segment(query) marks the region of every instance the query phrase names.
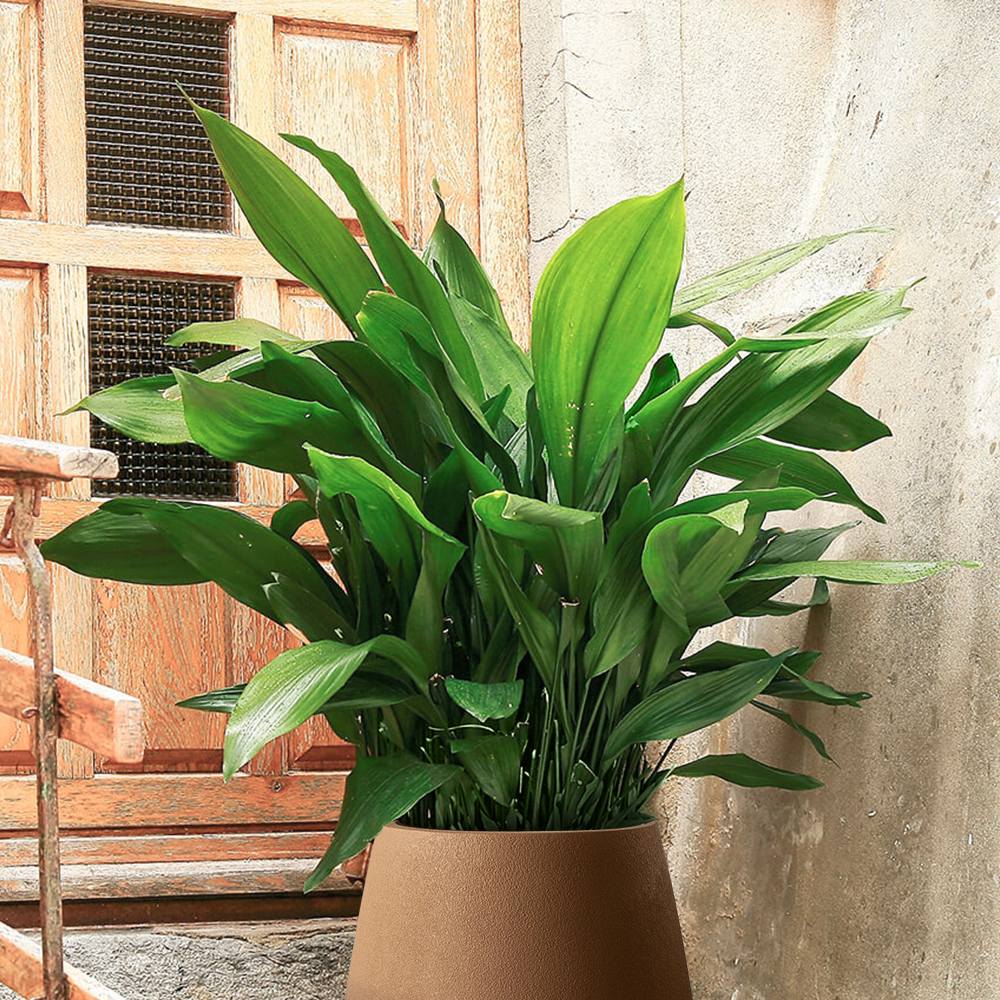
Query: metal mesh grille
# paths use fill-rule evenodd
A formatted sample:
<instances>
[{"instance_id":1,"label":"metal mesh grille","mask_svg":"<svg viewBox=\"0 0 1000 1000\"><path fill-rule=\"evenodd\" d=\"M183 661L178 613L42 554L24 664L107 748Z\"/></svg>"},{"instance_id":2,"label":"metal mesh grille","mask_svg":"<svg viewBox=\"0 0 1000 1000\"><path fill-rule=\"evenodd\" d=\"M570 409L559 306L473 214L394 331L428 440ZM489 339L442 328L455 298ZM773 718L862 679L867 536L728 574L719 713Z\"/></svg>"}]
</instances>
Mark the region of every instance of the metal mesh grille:
<instances>
[{"instance_id":1,"label":"metal mesh grille","mask_svg":"<svg viewBox=\"0 0 1000 1000\"><path fill-rule=\"evenodd\" d=\"M128 379L167 374L169 367L191 367L187 362L204 350L164 347L164 340L179 329L196 321L224 321L234 317L234 284L230 282L181 280L94 272L88 280L91 392L106 388ZM199 447L190 444L164 445L135 441L93 418L91 422L91 445L118 453L121 474L115 479L93 481L95 495L141 495L183 498L236 499L235 467L205 454Z\"/></svg>"},{"instance_id":2,"label":"metal mesh grille","mask_svg":"<svg viewBox=\"0 0 1000 1000\"><path fill-rule=\"evenodd\" d=\"M89 221L193 229L227 229L230 224L230 202L224 181L204 132L178 88L179 83L195 101L224 116L228 114L228 24L226 20L87 5L84 14L88 200Z\"/></svg>"}]
</instances>

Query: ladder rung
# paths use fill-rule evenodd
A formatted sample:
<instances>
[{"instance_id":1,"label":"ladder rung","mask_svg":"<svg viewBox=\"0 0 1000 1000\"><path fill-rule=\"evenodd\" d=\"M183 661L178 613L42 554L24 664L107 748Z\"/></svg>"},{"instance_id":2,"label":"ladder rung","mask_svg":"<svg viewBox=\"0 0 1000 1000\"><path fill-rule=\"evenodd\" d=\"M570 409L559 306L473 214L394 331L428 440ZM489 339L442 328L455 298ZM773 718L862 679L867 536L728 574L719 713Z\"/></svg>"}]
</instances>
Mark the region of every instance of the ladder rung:
<instances>
[{"instance_id":1,"label":"ladder rung","mask_svg":"<svg viewBox=\"0 0 1000 1000\"><path fill-rule=\"evenodd\" d=\"M0 982L27 999L44 995L41 948L37 942L0 922ZM104 986L87 974L67 964L65 970L68 985L67 1000L123 1000L120 994Z\"/></svg>"},{"instance_id":2,"label":"ladder rung","mask_svg":"<svg viewBox=\"0 0 1000 1000\"><path fill-rule=\"evenodd\" d=\"M0 478L4 472L28 473L48 478L65 479L81 478L94 479L114 478L118 473L118 464L116 456L108 451L51 442L0 435Z\"/></svg>"},{"instance_id":3,"label":"ladder rung","mask_svg":"<svg viewBox=\"0 0 1000 1000\"><path fill-rule=\"evenodd\" d=\"M143 758L143 741L141 703L138 699L87 679L57 669L58 712L61 738L83 745L109 760L121 763L140 763ZM0 712L18 718L24 718L23 712L35 704L35 675L33 661L28 657L0 648Z\"/></svg>"}]
</instances>

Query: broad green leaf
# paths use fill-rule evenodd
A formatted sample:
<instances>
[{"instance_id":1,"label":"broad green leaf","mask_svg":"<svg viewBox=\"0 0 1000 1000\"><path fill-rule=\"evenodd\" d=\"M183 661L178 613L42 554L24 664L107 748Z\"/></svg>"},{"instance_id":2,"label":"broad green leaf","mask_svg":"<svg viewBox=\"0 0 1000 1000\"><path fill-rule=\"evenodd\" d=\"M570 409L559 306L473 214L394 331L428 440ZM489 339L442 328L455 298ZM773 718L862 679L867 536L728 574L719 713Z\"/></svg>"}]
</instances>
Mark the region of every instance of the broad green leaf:
<instances>
[{"instance_id":1,"label":"broad green leaf","mask_svg":"<svg viewBox=\"0 0 1000 1000\"><path fill-rule=\"evenodd\" d=\"M604 540L602 519L598 513L559 506L497 490L478 498L472 503L476 516L490 530L523 546L541 568L545 581L554 591L567 600L588 600L600 567Z\"/></svg>"},{"instance_id":2,"label":"broad green leaf","mask_svg":"<svg viewBox=\"0 0 1000 1000\"><path fill-rule=\"evenodd\" d=\"M180 346L193 343L203 343L224 346L234 346L257 351L264 341L283 343L295 343L299 339L271 325L258 320L247 318L239 318L231 320L216 322L198 322L180 329L164 342L170 346Z\"/></svg>"},{"instance_id":3,"label":"broad green leaf","mask_svg":"<svg viewBox=\"0 0 1000 1000\"><path fill-rule=\"evenodd\" d=\"M405 752L383 757L361 757L347 779L344 801L333 839L326 853L305 882L305 891L311 891L319 886L339 864L358 853L389 823L399 818L426 796L461 772L457 766L428 764Z\"/></svg>"},{"instance_id":4,"label":"broad green leaf","mask_svg":"<svg viewBox=\"0 0 1000 1000\"><path fill-rule=\"evenodd\" d=\"M744 523L748 502L744 500L704 514L691 514L668 518L654 527L647 537L642 554L642 572L657 603L671 621L676 624L679 635L725 620L730 614L720 595L721 588L742 563L756 535L758 524L750 526Z\"/></svg>"},{"instance_id":5,"label":"broad green leaf","mask_svg":"<svg viewBox=\"0 0 1000 1000\"><path fill-rule=\"evenodd\" d=\"M671 684L649 696L632 709L611 732L604 753L605 760L611 760L632 744L676 738L699 730L733 714L762 692L794 649L790 649L773 657L751 660L720 671L702 674Z\"/></svg>"},{"instance_id":6,"label":"broad green leaf","mask_svg":"<svg viewBox=\"0 0 1000 1000\"><path fill-rule=\"evenodd\" d=\"M675 666L685 672L702 673L723 670L753 660L766 660L772 655L762 648L751 647L720 641L716 641L695 653L676 662ZM814 651L801 651L792 653L786 657L783 666L799 676L807 671L818 658L820 654Z\"/></svg>"},{"instance_id":7,"label":"broad green leaf","mask_svg":"<svg viewBox=\"0 0 1000 1000\"><path fill-rule=\"evenodd\" d=\"M843 475L830 463L815 453L762 440L756 438L698 461L698 468L724 477L741 480L767 469L780 469L778 485L782 487L802 487L822 497L826 501L854 506L875 521L885 524L885 518L880 512L860 498Z\"/></svg>"},{"instance_id":8,"label":"broad green leaf","mask_svg":"<svg viewBox=\"0 0 1000 1000\"><path fill-rule=\"evenodd\" d=\"M699 777L714 776L744 787L770 787L791 790L809 790L822 787L822 782L809 776L773 767L762 763L744 754L709 755L687 764L672 769L671 775L685 777Z\"/></svg>"},{"instance_id":9,"label":"broad green leaf","mask_svg":"<svg viewBox=\"0 0 1000 1000\"><path fill-rule=\"evenodd\" d=\"M485 397L483 388L472 352L452 311L443 287L437 279L406 242L397 228L373 198L352 167L335 152L323 149L306 137L283 134L283 139L313 155L332 176L356 212L370 248L383 275L395 294L411 303L427 317L446 353L480 404Z\"/></svg>"},{"instance_id":10,"label":"broad green leaf","mask_svg":"<svg viewBox=\"0 0 1000 1000\"><path fill-rule=\"evenodd\" d=\"M240 683L232 686L203 693L177 702L176 707L207 712L231 714L240 696L246 688L246 683Z\"/></svg>"},{"instance_id":11,"label":"broad green leaf","mask_svg":"<svg viewBox=\"0 0 1000 1000\"><path fill-rule=\"evenodd\" d=\"M871 698L870 694L864 691L852 692L840 691L823 682L807 678L804 671L795 670L790 663L786 663L781 676L774 679L762 693L769 696L783 699L816 702L834 706L845 705L860 707L860 703Z\"/></svg>"},{"instance_id":12,"label":"broad green leaf","mask_svg":"<svg viewBox=\"0 0 1000 1000\"><path fill-rule=\"evenodd\" d=\"M665 354L657 358L651 367L650 373L646 383L635 401L626 412L627 420L640 410L649 402L675 386L680 380L678 368L671 354Z\"/></svg>"},{"instance_id":13,"label":"broad green leaf","mask_svg":"<svg viewBox=\"0 0 1000 1000\"><path fill-rule=\"evenodd\" d=\"M138 509L132 500L122 498L107 501L90 514L70 524L57 534L42 543L41 550L45 559L63 565L84 576L148 585L185 585L205 582L209 577L189 562L152 523L143 516L141 505Z\"/></svg>"},{"instance_id":14,"label":"broad green leaf","mask_svg":"<svg viewBox=\"0 0 1000 1000\"><path fill-rule=\"evenodd\" d=\"M272 516L270 524L271 530L291 540L295 534L303 525L316 518L316 512L312 504L304 500L292 500L276 510Z\"/></svg>"},{"instance_id":15,"label":"broad green leaf","mask_svg":"<svg viewBox=\"0 0 1000 1000\"><path fill-rule=\"evenodd\" d=\"M887 426L860 408L828 390L789 420L767 433L769 437L795 445L822 450L848 451L855 450L892 434Z\"/></svg>"},{"instance_id":16,"label":"broad green leaf","mask_svg":"<svg viewBox=\"0 0 1000 1000\"><path fill-rule=\"evenodd\" d=\"M420 655L399 637L382 635L356 646L328 640L316 642L281 653L254 675L239 698L227 724L224 745L223 777L227 780L269 742L289 732L320 711L372 653L397 663L412 676L420 673Z\"/></svg>"},{"instance_id":17,"label":"broad green leaf","mask_svg":"<svg viewBox=\"0 0 1000 1000\"><path fill-rule=\"evenodd\" d=\"M700 513L710 513L743 502L747 503L745 517L751 517L776 511L795 510L816 499L828 499L800 487L778 487L780 488L745 490L736 489L726 493L704 495L658 512L655 517L660 520L671 517Z\"/></svg>"},{"instance_id":18,"label":"broad green leaf","mask_svg":"<svg viewBox=\"0 0 1000 1000\"><path fill-rule=\"evenodd\" d=\"M679 182L658 195L635 198L617 204L587 222L563 243L543 272L534 301L532 328L532 356L540 416L552 471L562 504L573 505L585 494L593 471L601 465L610 452L602 453L603 436L660 343L669 316L683 251L684 231L683 182Z\"/></svg>"},{"instance_id":19,"label":"broad green leaf","mask_svg":"<svg viewBox=\"0 0 1000 1000\"><path fill-rule=\"evenodd\" d=\"M862 584L899 584L919 581L956 566L975 568L980 564L964 561L944 561L922 562L900 561L857 561L822 560L814 561L770 564L758 564L740 574L739 580L772 580L785 578L816 577L839 582Z\"/></svg>"},{"instance_id":20,"label":"broad green leaf","mask_svg":"<svg viewBox=\"0 0 1000 1000\"><path fill-rule=\"evenodd\" d=\"M518 792L521 776L521 764L522 750L518 740L514 735L498 734L481 735L475 734L468 738L451 741L451 749L475 783L491 798L505 806L513 803Z\"/></svg>"},{"instance_id":21,"label":"broad green leaf","mask_svg":"<svg viewBox=\"0 0 1000 1000\"><path fill-rule=\"evenodd\" d=\"M684 328L696 325L702 327L710 332L725 345L730 346L734 344L735 339L730 331L721 325L693 312L678 313L673 312L668 323L668 328Z\"/></svg>"},{"instance_id":22,"label":"broad green leaf","mask_svg":"<svg viewBox=\"0 0 1000 1000\"><path fill-rule=\"evenodd\" d=\"M334 605L333 591L339 587L303 549L253 520L233 510L205 504L178 503L136 499L129 499L128 504L157 529L176 552L206 578L214 581L235 599L272 619L278 620L263 587L273 582L276 573L284 575L320 600Z\"/></svg>"},{"instance_id":23,"label":"broad green leaf","mask_svg":"<svg viewBox=\"0 0 1000 1000\"><path fill-rule=\"evenodd\" d=\"M518 710L523 694L524 681L520 680L498 683L480 683L449 676L445 681L447 692L455 703L481 722L491 719L507 718Z\"/></svg>"},{"instance_id":24,"label":"broad green leaf","mask_svg":"<svg viewBox=\"0 0 1000 1000\"><path fill-rule=\"evenodd\" d=\"M788 713L769 704L755 700L751 704L756 708L778 719L808 740L819 755L828 760L834 761L828 752L822 739L815 733L800 723Z\"/></svg>"},{"instance_id":25,"label":"broad green leaf","mask_svg":"<svg viewBox=\"0 0 1000 1000\"><path fill-rule=\"evenodd\" d=\"M485 396L489 398L500 393L506 385L510 387L510 396L505 411L518 427L526 421L525 401L527 393L533 382L529 362L523 351L515 344L507 330L501 327L475 304L451 292L448 300L473 353L482 380Z\"/></svg>"},{"instance_id":26,"label":"broad green leaf","mask_svg":"<svg viewBox=\"0 0 1000 1000\"><path fill-rule=\"evenodd\" d=\"M439 215L423 253L423 261L439 278L451 296L458 296L482 310L510 338L510 332L501 308L499 297L480 262L461 234L451 226L446 217L445 204L435 179L432 183L439 208Z\"/></svg>"},{"instance_id":27,"label":"broad green leaf","mask_svg":"<svg viewBox=\"0 0 1000 1000\"><path fill-rule=\"evenodd\" d=\"M378 274L357 241L329 206L278 157L257 141L219 115L193 104L194 109L208 136L224 176L251 226L263 245L279 264L310 287L319 292L352 331L358 332L356 316L368 292L383 287Z\"/></svg>"},{"instance_id":28,"label":"broad green leaf","mask_svg":"<svg viewBox=\"0 0 1000 1000\"><path fill-rule=\"evenodd\" d=\"M748 289L769 277L776 275L827 246L847 236L865 233L883 233L891 230L878 227L869 227L842 233L815 238L763 253L745 261L727 267L678 290L673 303L673 315L689 312Z\"/></svg>"},{"instance_id":29,"label":"broad green leaf","mask_svg":"<svg viewBox=\"0 0 1000 1000\"><path fill-rule=\"evenodd\" d=\"M183 406L179 399L171 400L165 398L164 392L175 385L174 376L167 375L127 380L109 388L93 393L59 415L87 410L106 424L137 440L165 444L185 443L193 440L184 419Z\"/></svg>"},{"instance_id":30,"label":"broad green leaf","mask_svg":"<svg viewBox=\"0 0 1000 1000\"><path fill-rule=\"evenodd\" d=\"M355 624L356 617L347 601L338 602L338 608L334 608L328 599L322 599L296 582L277 572L273 583L264 584L263 589L273 611L273 616L283 624L295 626L310 642L327 639L336 639L349 642L356 641Z\"/></svg>"}]
</instances>

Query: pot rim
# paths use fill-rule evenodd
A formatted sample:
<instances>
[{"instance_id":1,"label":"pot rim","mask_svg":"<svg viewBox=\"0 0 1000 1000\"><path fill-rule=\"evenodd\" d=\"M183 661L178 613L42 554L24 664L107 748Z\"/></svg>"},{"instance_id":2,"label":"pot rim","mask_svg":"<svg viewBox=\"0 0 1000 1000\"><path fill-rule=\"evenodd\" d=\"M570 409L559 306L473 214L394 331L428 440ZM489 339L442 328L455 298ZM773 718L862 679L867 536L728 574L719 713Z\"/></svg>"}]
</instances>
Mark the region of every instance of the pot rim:
<instances>
[{"instance_id":1,"label":"pot rim","mask_svg":"<svg viewBox=\"0 0 1000 1000\"><path fill-rule=\"evenodd\" d=\"M392 829L412 833L467 836L510 836L514 837L529 836L537 836L562 837L578 835L619 834L626 832L637 831L653 828L659 829L659 821L653 820L628 826L608 828L565 830L521 830L515 831L459 830L409 826L394 820L387 824L382 829Z\"/></svg>"}]
</instances>

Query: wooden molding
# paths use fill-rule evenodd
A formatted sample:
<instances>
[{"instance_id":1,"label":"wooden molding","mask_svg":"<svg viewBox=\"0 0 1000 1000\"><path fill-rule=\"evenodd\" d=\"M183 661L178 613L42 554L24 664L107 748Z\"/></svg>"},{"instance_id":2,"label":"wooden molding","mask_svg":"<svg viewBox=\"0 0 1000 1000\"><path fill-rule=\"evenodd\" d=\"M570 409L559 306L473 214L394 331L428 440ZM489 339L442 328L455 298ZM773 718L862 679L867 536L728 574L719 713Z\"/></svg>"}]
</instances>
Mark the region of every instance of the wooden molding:
<instances>
[{"instance_id":1,"label":"wooden molding","mask_svg":"<svg viewBox=\"0 0 1000 1000\"><path fill-rule=\"evenodd\" d=\"M124 763L139 763L143 756L142 710L139 700L87 679L57 669L59 737L82 745L109 759ZM36 681L33 660L0 647L0 712L16 718L26 718L24 712L35 705Z\"/></svg>"},{"instance_id":2,"label":"wooden molding","mask_svg":"<svg viewBox=\"0 0 1000 1000\"><path fill-rule=\"evenodd\" d=\"M0 924L0 982L27 998L44 996L41 947L38 943L4 924ZM87 974L67 964L65 968L68 985L67 1000L123 1000L120 994L104 986Z\"/></svg>"},{"instance_id":3,"label":"wooden molding","mask_svg":"<svg viewBox=\"0 0 1000 1000\"><path fill-rule=\"evenodd\" d=\"M71 445L0 435L0 474L11 472L34 474L43 477L62 479L84 478L91 479L113 479L118 473L118 462L115 455L107 451Z\"/></svg>"}]
</instances>

